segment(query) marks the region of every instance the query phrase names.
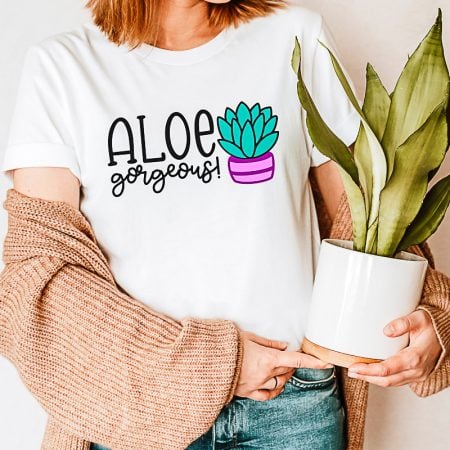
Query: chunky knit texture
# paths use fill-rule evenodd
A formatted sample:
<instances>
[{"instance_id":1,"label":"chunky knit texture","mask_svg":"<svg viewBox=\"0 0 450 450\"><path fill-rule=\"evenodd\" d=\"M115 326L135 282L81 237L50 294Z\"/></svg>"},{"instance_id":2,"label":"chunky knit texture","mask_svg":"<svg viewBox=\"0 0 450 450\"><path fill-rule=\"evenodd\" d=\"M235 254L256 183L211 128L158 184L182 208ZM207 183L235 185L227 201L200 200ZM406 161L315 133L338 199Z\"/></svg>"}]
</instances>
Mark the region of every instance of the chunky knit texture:
<instances>
[{"instance_id":1,"label":"chunky knit texture","mask_svg":"<svg viewBox=\"0 0 450 450\"><path fill-rule=\"evenodd\" d=\"M243 349L237 328L232 321L189 318L177 321L163 315L127 295L116 285L107 262L96 241L94 232L81 212L65 203L32 198L10 188L4 206L8 213L8 227L3 256L5 267L0 277L0 352L16 366L25 384L50 416L41 448L48 450L88 450L91 442L100 443L113 450L183 449L211 426L223 406L232 399L242 364ZM428 396L450 385L449 278L435 270L430 248L426 244L408 249L430 260L420 307L430 313L442 347L442 354L433 372L426 381L410 386L418 396ZM362 448L369 384L346 376L346 369L338 369L339 381L343 390L347 417L348 450ZM346 196L342 195L337 216L332 224L313 184L322 237L352 239L351 219Z\"/></svg>"},{"instance_id":2,"label":"chunky knit texture","mask_svg":"<svg viewBox=\"0 0 450 450\"><path fill-rule=\"evenodd\" d=\"M90 441L100 443L115 450L182 449L209 428L223 406L231 400L238 379L242 357L242 346L237 325L228 320L186 318L176 321L157 312L120 291L98 246L92 229L82 213L63 202L53 202L26 196L14 190L9 190L4 206L8 212L8 231L4 244L5 267L0 279L0 352L16 366L24 382L50 416L43 445L47 449L87 449Z\"/></svg>"}]
</instances>

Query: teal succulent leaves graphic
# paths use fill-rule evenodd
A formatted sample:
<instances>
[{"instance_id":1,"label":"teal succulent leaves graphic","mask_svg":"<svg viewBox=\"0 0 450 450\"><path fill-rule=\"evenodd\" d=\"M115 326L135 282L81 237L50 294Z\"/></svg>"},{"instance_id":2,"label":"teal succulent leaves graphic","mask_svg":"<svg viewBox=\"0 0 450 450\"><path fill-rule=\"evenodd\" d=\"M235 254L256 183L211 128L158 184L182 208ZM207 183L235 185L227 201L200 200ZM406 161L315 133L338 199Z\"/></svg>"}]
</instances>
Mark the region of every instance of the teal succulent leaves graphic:
<instances>
[{"instance_id":1,"label":"teal succulent leaves graphic","mask_svg":"<svg viewBox=\"0 0 450 450\"><path fill-rule=\"evenodd\" d=\"M241 101L234 112L231 108L226 108L224 117L217 117L217 124L221 137L218 141L223 150L232 156L239 158L256 158L270 151L275 145L278 139L279 132L275 130L278 122L278 117L272 113L272 109L270 106L262 108L258 102L251 108L245 103Z\"/></svg>"}]
</instances>

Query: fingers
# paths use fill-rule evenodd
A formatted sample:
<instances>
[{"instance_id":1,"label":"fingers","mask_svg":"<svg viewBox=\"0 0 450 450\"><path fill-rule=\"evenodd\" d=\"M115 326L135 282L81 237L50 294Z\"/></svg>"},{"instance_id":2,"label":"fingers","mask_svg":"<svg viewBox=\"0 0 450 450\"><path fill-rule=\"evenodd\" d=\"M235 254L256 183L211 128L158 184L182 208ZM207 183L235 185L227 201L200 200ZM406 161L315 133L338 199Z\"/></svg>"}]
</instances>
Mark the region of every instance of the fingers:
<instances>
[{"instance_id":1,"label":"fingers","mask_svg":"<svg viewBox=\"0 0 450 450\"><path fill-rule=\"evenodd\" d=\"M352 378L356 378L376 384L380 386L399 386L413 382L422 381L426 378L428 371L427 366L423 364L424 356L414 348L410 347L403 350L391 357L379 363L364 364L360 363L350 366L348 370L348 376Z\"/></svg>"},{"instance_id":2,"label":"fingers","mask_svg":"<svg viewBox=\"0 0 450 450\"><path fill-rule=\"evenodd\" d=\"M301 367L314 368L319 369L332 368L333 366L315 357L301 352L295 351L284 351L278 353L276 357L276 367L283 366L299 368Z\"/></svg>"},{"instance_id":3,"label":"fingers","mask_svg":"<svg viewBox=\"0 0 450 450\"><path fill-rule=\"evenodd\" d=\"M408 315L399 318L394 320L387 324L383 330L386 335L390 337L397 337L403 335L416 329L421 327L426 324L426 318L423 313L423 311L415 311Z\"/></svg>"},{"instance_id":4,"label":"fingers","mask_svg":"<svg viewBox=\"0 0 450 450\"><path fill-rule=\"evenodd\" d=\"M379 363L359 363L351 365L348 369L349 376L353 373L358 373L362 375L373 376L379 376L384 377L413 368L412 364L416 361L412 361L405 352L400 351L399 353Z\"/></svg>"},{"instance_id":5,"label":"fingers","mask_svg":"<svg viewBox=\"0 0 450 450\"><path fill-rule=\"evenodd\" d=\"M283 386L274 390L268 390L264 389L256 390L251 393L248 398L259 401L264 401L269 400L274 398L280 394L284 391L284 384Z\"/></svg>"},{"instance_id":6,"label":"fingers","mask_svg":"<svg viewBox=\"0 0 450 450\"><path fill-rule=\"evenodd\" d=\"M276 367L271 370L271 376L283 375L284 374L289 373L293 374L295 372L295 368L282 366L278 366L280 367Z\"/></svg>"},{"instance_id":7,"label":"fingers","mask_svg":"<svg viewBox=\"0 0 450 450\"><path fill-rule=\"evenodd\" d=\"M358 374L348 375L352 377L350 378L355 378L375 384L381 387L391 387L402 386L416 381L420 381L423 379L417 375L417 370L412 369L408 370L388 376L371 376Z\"/></svg>"},{"instance_id":8,"label":"fingers","mask_svg":"<svg viewBox=\"0 0 450 450\"><path fill-rule=\"evenodd\" d=\"M275 385L275 376L277 380L277 389L283 386L291 377L295 371L295 369L291 369L290 371L285 373L281 375L273 376L266 380L266 382L262 385L261 385L260 389L268 389L273 390Z\"/></svg>"},{"instance_id":9,"label":"fingers","mask_svg":"<svg viewBox=\"0 0 450 450\"><path fill-rule=\"evenodd\" d=\"M245 349L241 372L235 391L236 396L252 398L256 400L266 400L272 398L281 392L286 382L293 374L296 368L303 367L308 368L319 369L332 368L333 366L310 355L305 354L300 351L290 351L286 350L289 343L263 337L251 332L241 330L240 333L243 340ZM275 385L274 375L277 377L277 384Z\"/></svg>"},{"instance_id":10,"label":"fingers","mask_svg":"<svg viewBox=\"0 0 450 450\"><path fill-rule=\"evenodd\" d=\"M284 341L277 340L271 339L261 336L258 335L252 332L244 331L246 332L244 332L247 338L263 346L275 349L282 350L286 349L288 345L288 343Z\"/></svg>"}]
</instances>

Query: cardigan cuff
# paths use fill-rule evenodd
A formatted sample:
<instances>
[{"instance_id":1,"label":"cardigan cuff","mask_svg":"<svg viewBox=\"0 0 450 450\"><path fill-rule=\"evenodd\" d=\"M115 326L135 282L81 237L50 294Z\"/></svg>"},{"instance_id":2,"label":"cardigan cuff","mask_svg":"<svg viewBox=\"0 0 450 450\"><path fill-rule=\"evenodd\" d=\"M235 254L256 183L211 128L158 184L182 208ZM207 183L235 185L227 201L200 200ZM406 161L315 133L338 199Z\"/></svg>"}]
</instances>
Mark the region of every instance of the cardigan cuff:
<instances>
[{"instance_id":1,"label":"cardigan cuff","mask_svg":"<svg viewBox=\"0 0 450 450\"><path fill-rule=\"evenodd\" d=\"M418 310L422 310L427 312L431 319L434 329L442 350L440 355L430 375L436 371L442 364L449 352L450 346L450 316L447 311L443 311L437 307L429 305L422 304L417 307Z\"/></svg>"}]
</instances>

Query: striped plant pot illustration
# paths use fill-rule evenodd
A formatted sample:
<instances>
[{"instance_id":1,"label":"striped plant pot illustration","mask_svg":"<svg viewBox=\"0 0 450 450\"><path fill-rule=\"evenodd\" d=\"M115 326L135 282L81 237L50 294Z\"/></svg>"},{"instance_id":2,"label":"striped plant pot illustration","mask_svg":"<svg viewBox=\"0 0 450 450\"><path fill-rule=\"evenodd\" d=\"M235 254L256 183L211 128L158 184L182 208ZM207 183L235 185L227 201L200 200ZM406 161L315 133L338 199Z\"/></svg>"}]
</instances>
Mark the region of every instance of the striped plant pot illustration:
<instances>
[{"instance_id":1,"label":"striped plant pot illustration","mask_svg":"<svg viewBox=\"0 0 450 450\"><path fill-rule=\"evenodd\" d=\"M240 102L235 111L227 107L223 118L218 116L217 123L221 138L218 142L222 149L229 154L228 165L229 172L233 181L237 183L250 184L264 182L273 178L275 165L274 156L270 151L277 142L279 133L275 130L278 118L272 114L272 107L261 108L259 102L249 108L244 102Z\"/></svg>"},{"instance_id":2,"label":"striped plant pot illustration","mask_svg":"<svg viewBox=\"0 0 450 450\"><path fill-rule=\"evenodd\" d=\"M254 158L237 158L231 155L228 160L228 166L230 174L233 180L238 183L257 183L270 180L273 176L274 172L274 156L270 151L261 156Z\"/></svg>"}]
</instances>

